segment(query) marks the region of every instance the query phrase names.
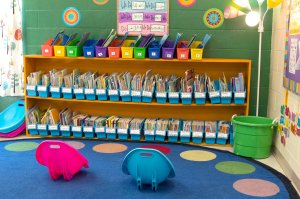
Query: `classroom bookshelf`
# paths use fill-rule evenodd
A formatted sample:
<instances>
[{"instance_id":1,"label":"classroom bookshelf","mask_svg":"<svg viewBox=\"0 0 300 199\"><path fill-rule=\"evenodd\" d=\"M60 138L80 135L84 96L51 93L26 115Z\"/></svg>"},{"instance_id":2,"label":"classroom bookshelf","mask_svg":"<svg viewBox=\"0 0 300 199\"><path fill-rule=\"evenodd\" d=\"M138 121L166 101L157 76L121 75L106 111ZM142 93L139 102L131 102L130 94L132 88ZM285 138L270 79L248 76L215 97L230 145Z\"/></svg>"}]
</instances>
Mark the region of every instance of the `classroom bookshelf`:
<instances>
[{"instance_id":1,"label":"classroom bookshelf","mask_svg":"<svg viewBox=\"0 0 300 199\"><path fill-rule=\"evenodd\" d=\"M251 76L251 60L241 59L213 59L191 60L182 60L172 59L168 60L160 59L126 59L98 58L72 57L46 57L39 55L28 55L24 57L24 75L25 79L32 72L40 70L47 72L53 69L62 69L66 68L70 70L75 68L79 68L81 73L89 71L97 72L101 74L106 73L110 74L114 72L124 72L139 73L143 74L151 68L154 74L158 73L164 75L176 74L178 76L183 76L185 71L189 69L194 69L195 74L208 74L212 79L217 79L224 74L228 77L233 77L242 71L246 85L247 96L244 104L212 104L208 101L206 104L200 105L193 103L189 105L167 103L163 104L156 103L155 98L153 99L152 103L134 102L86 100L82 100L58 98L45 98L28 96L26 90L26 81L24 81L26 110L37 104L41 109L46 109L50 106L61 110L65 108L69 108L78 112L92 115L107 116L115 115L122 117L157 118L176 118L186 120L225 120L230 121L233 114L248 115L249 111L250 82ZM26 135L30 136L27 128Z\"/></svg>"}]
</instances>

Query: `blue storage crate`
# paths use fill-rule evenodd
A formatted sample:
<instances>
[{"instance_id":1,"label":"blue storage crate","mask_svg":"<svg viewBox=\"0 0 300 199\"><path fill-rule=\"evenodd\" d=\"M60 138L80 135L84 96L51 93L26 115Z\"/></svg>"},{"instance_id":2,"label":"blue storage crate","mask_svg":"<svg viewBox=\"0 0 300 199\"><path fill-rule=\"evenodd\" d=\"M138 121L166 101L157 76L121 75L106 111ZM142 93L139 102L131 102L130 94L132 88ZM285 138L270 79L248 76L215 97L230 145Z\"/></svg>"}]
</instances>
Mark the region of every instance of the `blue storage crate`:
<instances>
[{"instance_id":1,"label":"blue storage crate","mask_svg":"<svg viewBox=\"0 0 300 199\"><path fill-rule=\"evenodd\" d=\"M70 137L72 135L71 130L71 126L67 125L60 125L60 131L62 136L65 137Z\"/></svg>"},{"instance_id":2,"label":"blue storage crate","mask_svg":"<svg viewBox=\"0 0 300 199\"><path fill-rule=\"evenodd\" d=\"M96 100L96 90L94 89L89 89L85 88L84 91L85 95L87 100Z\"/></svg>"},{"instance_id":3,"label":"blue storage crate","mask_svg":"<svg viewBox=\"0 0 300 199\"><path fill-rule=\"evenodd\" d=\"M95 136L94 132L94 128L91 126L84 126L83 129L84 137L89 138L94 138Z\"/></svg>"},{"instance_id":4,"label":"blue storage crate","mask_svg":"<svg viewBox=\"0 0 300 199\"><path fill-rule=\"evenodd\" d=\"M35 124L28 124L27 127L28 130L30 135L38 135L37 125Z\"/></svg>"},{"instance_id":5,"label":"blue storage crate","mask_svg":"<svg viewBox=\"0 0 300 199\"><path fill-rule=\"evenodd\" d=\"M180 134L180 142L187 143L191 142L190 141L191 136L191 132L189 131L181 131Z\"/></svg>"},{"instance_id":6,"label":"blue storage crate","mask_svg":"<svg viewBox=\"0 0 300 199\"><path fill-rule=\"evenodd\" d=\"M192 92L181 92L181 98L182 104L191 104L192 102Z\"/></svg>"},{"instance_id":7,"label":"blue storage crate","mask_svg":"<svg viewBox=\"0 0 300 199\"><path fill-rule=\"evenodd\" d=\"M37 86L33 85L27 85L26 88L28 97L29 96L37 96L38 95L37 90Z\"/></svg>"},{"instance_id":8,"label":"blue storage crate","mask_svg":"<svg viewBox=\"0 0 300 199\"><path fill-rule=\"evenodd\" d=\"M179 102L179 98L180 92L168 92L169 103L170 102L172 104L178 104Z\"/></svg>"},{"instance_id":9,"label":"blue storage crate","mask_svg":"<svg viewBox=\"0 0 300 199\"><path fill-rule=\"evenodd\" d=\"M168 142L178 142L179 132L177 131L172 131L168 130Z\"/></svg>"},{"instance_id":10,"label":"blue storage crate","mask_svg":"<svg viewBox=\"0 0 300 199\"><path fill-rule=\"evenodd\" d=\"M156 130L155 133L155 140L158 141L164 141L167 134L166 130Z\"/></svg>"},{"instance_id":11,"label":"blue storage crate","mask_svg":"<svg viewBox=\"0 0 300 199\"><path fill-rule=\"evenodd\" d=\"M132 130L131 128L130 132L131 140L139 141L141 138L141 134L142 136L141 131L142 130Z\"/></svg>"},{"instance_id":12,"label":"blue storage crate","mask_svg":"<svg viewBox=\"0 0 300 199\"><path fill-rule=\"evenodd\" d=\"M196 92L194 93L195 99L195 103L199 105L205 104L206 102L206 92Z\"/></svg>"},{"instance_id":13,"label":"blue storage crate","mask_svg":"<svg viewBox=\"0 0 300 199\"><path fill-rule=\"evenodd\" d=\"M148 48L148 52L150 60L151 59L157 59L161 58L161 48L155 47L151 47L151 43Z\"/></svg>"},{"instance_id":14,"label":"blue storage crate","mask_svg":"<svg viewBox=\"0 0 300 199\"><path fill-rule=\"evenodd\" d=\"M230 91L228 92L221 92L221 104L231 104L232 94L232 92Z\"/></svg>"},{"instance_id":15,"label":"blue storage crate","mask_svg":"<svg viewBox=\"0 0 300 199\"><path fill-rule=\"evenodd\" d=\"M141 102L142 100L142 92L140 91L131 91L132 102Z\"/></svg>"},{"instance_id":16,"label":"blue storage crate","mask_svg":"<svg viewBox=\"0 0 300 199\"><path fill-rule=\"evenodd\" d=\"M103 101L107 100L108 98L107 93L107 89L96 89L96 93L98 100Z\"/></svg>"},{"instance_id":17,"label":"blue storage crate","mask_svg":"<svg viewBox=\"0 0 300 199\"><path fill-rule=\"evenodd\" d=\"M205 143L208 144L215 144L216 138L216 133L209 133L205 132Z\"/></svg>"},{"instance_id":18,"label":"blue storage crate","mask_svg":"<svg viewBox=\"0 0 300 199\"><path fill-rule=\"evenodd\" d=\"M86 89L82 88L74 88L74 89L75 98L78 100L84 100L85 99L84 90Z\"/></svg>"},{"instance_id":19,"label":"blue storage crate","mask_svg":"<svg viewBox=\"0 0 300 199\"><path fill-rule=\"evenodd\" d=\"M155 134L155 130L145 130L144 132L146 142L147 141L154 141Z\"/></svg>"},{"instance_id":20,"label":"blue storage crate","mask_svg":"<svg viewBox=\"0 0 300 199\"><path fill-rule=\"evenodd\" d=\"M119 101L119 90L108 90L108 94L110 99L110 101Z\"/></svg>"},{"instance_id":21,"label":"blue storage crate","mask_svg":"<svg viewBox=\"0 0 300 199\"><path fill-rule=\"evenodd\" d=\"M118 134L118 138L121 140L128 140L128 129L119 129L117 130Z\"/></svg>"},{"instance_id":22,"label":"blue storage crate","mask_svg":"<svg viewBox=\"0 0 300 199\"><path fill-rule=\"evenodd\" d=\"M96 126L95 131L97 138L106 138L105 127L97 127Z\"/></svg>"},{"instance_id":23,"label":"blue storage crate","mask_svg":"<svg viewBox=\"0 0 300 199\"><path fill-rule=\"evenodd\" d=\"M131 94L130 90L120 90L120 95L123 102L131 102Z\"/></svg>"},{"instance_id":24,"label":"blue storage crate","mask_svg":"<svg viewBox=\"0 0 300 199\"><path fill-rule=\"evenodd\" d=\"M117 133L115 128L106 128L105 130L107 138L110 139L116 139L117 137Z\"/></svg>"},{"instance_id":25,"label":"blue storage crate","mask_svg":"<svg viewBox=\"0 0 300 199\"><path fill-rule=\"evenodd\" d=\"M48 126L49 125L43 124L37 124L37 128L39 135L44 136L48 136L49 135Z\"/></svg>"},{"instance_id":26,"label":"blue storage crate","mask_svg":"<svg viewBox=\"0 0 300 199\"><path fill-rule=\"evenodd\" d=\"M246 91L242 92L234 92L234 103L237 104L244 104L245 103L246 95Z\"/></svg>"},{"instance_id":27,"label":"blue storage crate","mask_svg":"<svg viewBox=\"0 0 300 199\"><path fill-rule=\"evenodd\" d=\"M153 90L152 92L150 91L143 91L142 94L142 102L151 103L152 102L153 94Z\"/></svg>"},{"instance_id":28,"label":"blue storage crate","mask_svg":"<svg viewBox=\"0 0 300 199\"><path fill-rule=\"evenodd\" d=\"M48 86L39 85L37 86L38 94L39 96L43 98L46 98L50 96L50 92L48 91L50 91L50 87Z\"/></svg>"},{"instance_id":29,"label":"blue storage crate","mask_svg":"<svg viewBox=\"0 0 300 199\"><path fill-rule=\"evenodd\" d=\"M212 104L219 104L221 102L220 91L220 87L219 82L220 81L216 80L215 79L214 84L215 91L207 92L209 93L209 97Z\"/></svg>"},{"instance_id":30,"label":"blue storage crate","mask_svg":"<svg viewBox=\"0 0 300 199\"><path fill-rule=\"evenodd\" d=\"M68 99L73 99L73 88L62 87L63 98Z\"/></svg>"},{"instance_id":31,"label":"blue storage crate","mask_svg":"<svg viewBox=\"0 0 300 199\"><path fill-rule=\"evenodd\" d=\"M161 103L164 104L167 102L167 92L156 92L156 99L157 103Z\"/></svg>"},{"instance_id":32,"label":"blue storage crate","mask_svg":"<svg viewBox=\"0 0 300 199\"><path fill-rule=\"evenodd\" d=\"M59 128L60 130L59 125L48 125L48 130L50 131L50 135L53 136L60 136L60 132Z\"/></svg>"},{"instance_id":33,"label":"blue storage crate","mask_svg":"<svg viewBox=\"0 0 300 199\"><path fill-rule=\"evenodd\" d=\"M84 46L83 47L83 51L84 57L90 58L91 57L95 57L95 46L97 42L97 40L87 40Z\"/></svg>"},{"instance_id":34,"label":"blue storage crate","mask_svg":"<svg viewBox=\"0 0 300 199\"><path fill-rule=\"evenodd\" d=\"M203 140L204 132L192 132L192 142L197 144L201 144Z\"/></svg>"},{"instance_id":35,"label":"blue storage crate","mask_svg":"<svg viewBox=\"0 0 300 199\"><path fill-rule=\"evenodd\" d=\"M225 122L222 121L218 122L218 128L217 137L217 141L215 141L219 144L225 145L226 144L232 130L231 130L232 128L230 122ZM229 130L225 132L225 133L220 131L220 128L223 132L224 128L224 126L220 127L220 125L223 125L221 124L226 125L226 129Z\"/></svg>"},{"instance_id":36,"label":"blue storage crate","mask_svg":"<svg viewBox=\"0 0 300 199\"><path fill-rule=\"evenodd\" d=\"M62 96L61 87L54 86L50 86L50 91L52 99L53 98L61 98Z\"/></svg>"},{"instance_id":37,"label":"blue storage crate","mask_svg":"<svg viewBox=\"0 0 300 199\"><path fill-rule=\"evenodd\" d=\"M82 126L72 126L72 132L74 137L78 137L79 138L83 137L83 133Z\"/></svg>"}]
</instances>

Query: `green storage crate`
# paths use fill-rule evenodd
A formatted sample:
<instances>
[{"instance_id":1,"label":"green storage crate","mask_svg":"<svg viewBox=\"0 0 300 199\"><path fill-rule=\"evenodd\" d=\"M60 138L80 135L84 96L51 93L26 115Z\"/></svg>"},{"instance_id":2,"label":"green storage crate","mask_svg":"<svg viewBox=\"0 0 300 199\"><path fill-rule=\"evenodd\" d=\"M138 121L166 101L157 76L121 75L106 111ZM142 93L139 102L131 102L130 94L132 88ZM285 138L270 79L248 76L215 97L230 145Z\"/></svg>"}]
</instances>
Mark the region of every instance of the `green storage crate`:
<instances>
[{"instance_id":1,"label":"green storage crate","mask_svg":"<svg viewBox=\"0 0 300 199\"><path fill-rule=\"evenodd\" d=\"M134 48L134 58L139 59L144 59L146 56L146 48L144 47L138 47L141 41L137 42L137 43Z\"/></svg>"},{"instance_id":2,"label":"green storage crate","mask_svg":"<svg viewBox=\"0 0 300 199\"><path fill-rule=\"evenodd\" d=\"M248 116L234 116L232 120L233 125L234 137L234 153L242 156L254 158L266 158L270 156L271 152L272 140L274 132L276 129L277 123L273 120L269 118L262 117Z\"/></svg>"},{"instance_id":3,"label":"green storage crate","mask_svg":"<svg viewBox=\"0 0 300 199\"><path fill-rule=\"evenodd\" d=\"M67 46L67 56L70 57L75 57L82 56L83 50L82 52L83 46L84 45L78 46L75 45L79 42L79 39L75 39L70 43L71 44Z\"/></svg>"}]
</instances>

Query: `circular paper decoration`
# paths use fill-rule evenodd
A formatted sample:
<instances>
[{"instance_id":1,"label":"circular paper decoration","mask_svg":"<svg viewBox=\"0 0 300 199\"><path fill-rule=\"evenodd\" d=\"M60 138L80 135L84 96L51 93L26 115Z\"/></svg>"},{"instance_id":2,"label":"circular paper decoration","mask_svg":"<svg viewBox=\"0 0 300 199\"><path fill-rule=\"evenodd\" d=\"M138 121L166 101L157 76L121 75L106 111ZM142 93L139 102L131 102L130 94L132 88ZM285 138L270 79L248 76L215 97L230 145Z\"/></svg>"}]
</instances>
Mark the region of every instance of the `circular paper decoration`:
<instances>
[{"instance_id":1,"label":"circular paper decoration","mask_svg":"<svg viewBox=\"0 0 300 199\"><path fill-rule=\"evenodd\" d=\"M63 23L64 21L65 25L70 26L72 27L77 25L79 23L80 19L80 15L79 10L74 7L69 7L65 9L62 16L63 20Z\"/></svg>"},{"instance_id":2,"label":"circular paper decoration","mask_svg":"<svg viewBox=\"0 0 300 199\"><path fill-rule=\"evenodd\" d=\"M224 20L224 16L222 11L216 8L212 8L212 9L207 10L204 16L203 21L204 19L204 24L209 28L210 28L214 29L219 27L223 24Z\"/></svg>"},{"instance_id":3,"label":"circular paper decoration","mask_svg":"<svg viewBox=\"0 0 300 199\"><path fill-rule=\"evenodd\" d=\"M107 3L108 3L109 0L93 0L94 3L98 5L103 5Z\"/></svg>"},{"instance_id":4,"label":"circular paper decoration","mask_svg":"<svg viewBox=\"0 0 300 199\"><path fill-rule=\"evenodd\" d=\"M196 2L196 0L177 0L177 1L180 6L187 7L192 7Z\"/></svg>"}]
</instances>

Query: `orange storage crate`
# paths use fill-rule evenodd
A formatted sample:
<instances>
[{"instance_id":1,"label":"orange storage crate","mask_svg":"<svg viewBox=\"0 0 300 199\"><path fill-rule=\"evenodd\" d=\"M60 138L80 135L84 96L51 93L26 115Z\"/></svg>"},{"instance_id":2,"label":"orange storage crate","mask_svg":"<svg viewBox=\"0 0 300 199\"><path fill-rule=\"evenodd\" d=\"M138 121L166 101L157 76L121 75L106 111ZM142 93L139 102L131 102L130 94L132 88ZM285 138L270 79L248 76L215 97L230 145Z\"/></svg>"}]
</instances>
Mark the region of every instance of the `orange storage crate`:
<instances>
[{"instance_id":1,"label":"orange storage crate","mask_svg":"<svg viewBox=\"0 0 300 199\"><path fill-rule=\"evenodd\" d=\"M188 43L188 41L179 41L177 47L177 59L181 60L185 60L189 59L189 55L190 49L188 48L183 48L182 45L185 45L185 47Z\"/></svg>"},{"instance_id":2,"label":"orange storage crate","mask_svg":"<svg viewBox=\"0 0 300 199\"><path fill-rule=\"evenodd\" d=\"M116 46L122 41L120 40L116 40L112 41L112 42L108 48L109 59L110 58L120 58L121 56L121 48L120 46Z\"/></svg>"}]
</instances>

